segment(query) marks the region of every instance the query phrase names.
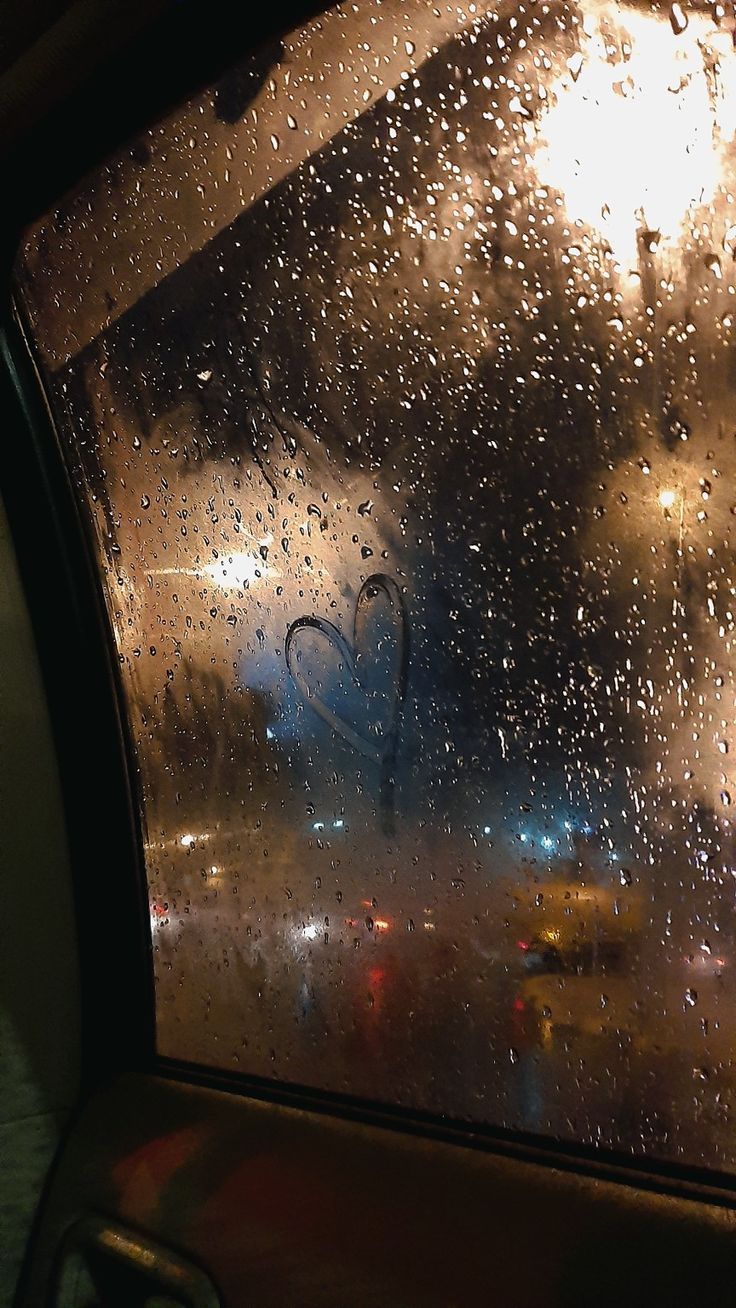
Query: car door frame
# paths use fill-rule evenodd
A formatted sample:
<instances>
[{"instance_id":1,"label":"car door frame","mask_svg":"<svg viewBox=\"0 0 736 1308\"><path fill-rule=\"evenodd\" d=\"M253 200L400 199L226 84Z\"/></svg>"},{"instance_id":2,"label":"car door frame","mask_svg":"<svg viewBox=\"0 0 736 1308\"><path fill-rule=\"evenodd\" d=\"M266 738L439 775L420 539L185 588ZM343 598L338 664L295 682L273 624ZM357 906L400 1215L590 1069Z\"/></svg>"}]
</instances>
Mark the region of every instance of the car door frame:
<instances>
[{"instance_id":1,"label":"car door frame","mask_svg":"<svg viewBox=\"0 0 736 1308\"><path fill-rule=\"evenodd\" d=\"M171 55L170 10L155 19L142 45L129 45L47 117L27 131L5 158L11 176L22 177L28 150L49 163L45 176L4 213L0 240L5 251L6 293L0 336L2 355L0 383L10 456L0 463L0 485L18 554L49 703L68 826L80 950L82 1001L83 1089L79 1109L67 1137L72 1140L96 1099L116 1094L122 1077L165 1078L178 1087L270 1104L279 1113L292 1110L397 1133L439 1150L448 1145L501 1160L571 1175L581 1184L615 1183L635 1193L639 1204L665 1197L730 1210L734 1204L736 1178L673 1163L654 1164L581 1144L565 1144L499 1128L464 1127L433 1116L250 1077L232 1075L157 1057L155 1047L153 976L135 756L127 725L116 659L88 525L83 521L23 323L11 296L12 265L23 228L118 144L223 69L232 56L232 31L201 48L194 4L180 6L188 18L177 37L182 56L178 67ZM254 46L325 6L290 4L256 22L249 16L241 43ZM132 109L117 93L138 66L143 91ZM44 1205L30 1249L44 1244ZM61 142L76 131L82 144L65 155ZM86 134L82 129L101 100L105 107ZM213 7L225 27L227 5ZM164 79L155 76L164 62L170 71Z\"/></svg>"}]
</instances>

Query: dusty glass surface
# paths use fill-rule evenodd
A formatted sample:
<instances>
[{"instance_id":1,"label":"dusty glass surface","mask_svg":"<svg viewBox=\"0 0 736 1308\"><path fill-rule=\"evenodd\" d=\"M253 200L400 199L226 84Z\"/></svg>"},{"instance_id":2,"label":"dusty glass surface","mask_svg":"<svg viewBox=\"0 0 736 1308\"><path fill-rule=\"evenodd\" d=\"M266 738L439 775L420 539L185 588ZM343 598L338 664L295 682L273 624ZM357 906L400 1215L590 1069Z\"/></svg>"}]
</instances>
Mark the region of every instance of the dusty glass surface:
<instances>
[{"instance_id":1,"label":"dusty glass surface","mask_svg":"<svg viewBox=\"0 0 736 1308\"><path fill-rule=\"evenodd\" d=\"M734 1168L735 998L733 767L736 463L734 313L736 73L731 10L638 5L366 3L342 6L252 59L110 163L27 236L17 281L82 503L94 526L140 768L161 1054L472 1120L708 1166Z\"/></svg>"}]
</instances>

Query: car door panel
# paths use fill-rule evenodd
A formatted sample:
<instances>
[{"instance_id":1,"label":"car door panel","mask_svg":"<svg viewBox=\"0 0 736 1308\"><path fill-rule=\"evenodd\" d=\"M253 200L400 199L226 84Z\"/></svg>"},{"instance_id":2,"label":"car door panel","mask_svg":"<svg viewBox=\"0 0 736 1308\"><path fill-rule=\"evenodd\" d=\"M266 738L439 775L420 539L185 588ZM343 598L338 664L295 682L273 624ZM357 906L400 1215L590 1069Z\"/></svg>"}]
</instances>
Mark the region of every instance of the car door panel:
<instances>
[{"instance_id":1,"label":"car door panel","mask_svg":"<svg viewBox=\"0 0 736 1308\"><path fill-rule=\"evenodd\" d=\"M686 1304L720 1297L734 1274L736 1229L724 1195L681 1197L578 1173L574 1170L496 1155L484 1148L255 1099L181 1081L139 1076L123 1078L90 1101L77 1121L52 1184L26 1302L40 1302L67 1229L87 1213L95 1213L185 1253L207 1271L225 1304L389 1305L407 1306L496 1303L534 1308L543 1303L571 1305Z\"/></svg>"}]
</instances>

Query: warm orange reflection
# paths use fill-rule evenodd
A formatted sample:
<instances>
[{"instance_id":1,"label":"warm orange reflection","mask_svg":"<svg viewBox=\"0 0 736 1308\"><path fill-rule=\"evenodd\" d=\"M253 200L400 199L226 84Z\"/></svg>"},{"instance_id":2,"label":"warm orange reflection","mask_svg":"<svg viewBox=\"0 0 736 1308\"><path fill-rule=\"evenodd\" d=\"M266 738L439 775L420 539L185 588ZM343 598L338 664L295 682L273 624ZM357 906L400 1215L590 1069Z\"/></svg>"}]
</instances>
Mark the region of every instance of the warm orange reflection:
<instances>
[{"instance_id":1,"label":"warm orange reflection","mask_svg":"<svg viewBox=\"0 0 736 1308\"><path fill-rule=\"evenodd\" d=\"M586 3L577 32L580 47L567 61L566 69L548 85L538 131L544 143L534 153L540 180L563 193L570 219L582 221L606 242L621 273L637 267L639 233L651 232L651 242L667 256L693 244L692 221L714 200L724 177L723 165L736 128L736 78L730 29L716 27L712 13L687 7L686 26L674 33L665 13L648 12L643 6ZM716 257L723 253L725 232L716 231ZM730 242L725 242L726 257L731 258Z\"/></svg>"}]
</instances>

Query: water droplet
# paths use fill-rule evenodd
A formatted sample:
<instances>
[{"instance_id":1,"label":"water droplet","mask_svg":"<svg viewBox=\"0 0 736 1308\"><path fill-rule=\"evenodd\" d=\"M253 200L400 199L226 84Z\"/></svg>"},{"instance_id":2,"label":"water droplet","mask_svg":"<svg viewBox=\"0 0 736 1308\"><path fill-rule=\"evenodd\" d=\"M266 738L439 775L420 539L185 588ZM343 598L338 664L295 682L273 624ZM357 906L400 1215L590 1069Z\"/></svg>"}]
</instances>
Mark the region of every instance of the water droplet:
<instances>
[{"instance_id":1,"label":"water droplet","mask_svg":"<svg viewBox=\"0 0 736 1308\"><path fill-rule=\"evenodd\" d=\"M567 61L567 66L571 74L573 81L577 81L583 66L584 58L582 53L578 51L571 56Z\"/></svg>"},{"instance_id":2,"label":"water droplet","mask_svg":"<svg viewBox=\"0 0 736 1308\"><path fill-rule=\"evenodd\" d=\"M671 26L674 34L679 35L688 27L688 19L680 4L676 2L670 5L669 15Z\"/></svg>"}]
</instances>

